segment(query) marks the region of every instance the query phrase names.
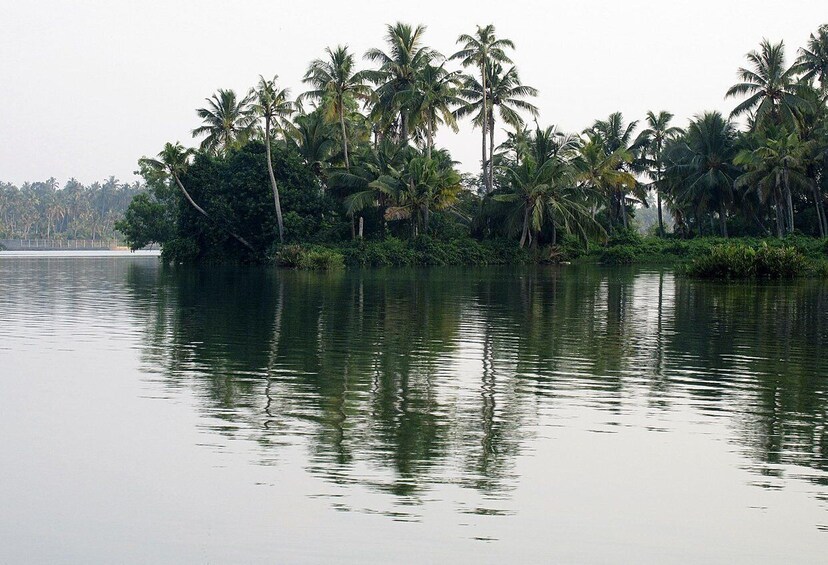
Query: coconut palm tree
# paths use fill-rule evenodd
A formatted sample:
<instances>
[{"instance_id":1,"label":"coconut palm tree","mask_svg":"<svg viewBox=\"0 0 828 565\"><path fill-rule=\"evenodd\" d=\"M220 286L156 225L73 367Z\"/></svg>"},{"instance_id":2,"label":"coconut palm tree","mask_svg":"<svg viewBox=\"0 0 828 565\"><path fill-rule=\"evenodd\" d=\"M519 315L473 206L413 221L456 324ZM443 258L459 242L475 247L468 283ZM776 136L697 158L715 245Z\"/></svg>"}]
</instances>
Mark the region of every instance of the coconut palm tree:
<instances>
[{"instance_id":1,"label":"coconut palm tree","mask_svg":"<svg viewBox=\"0 0 828 565\"><path fill-rule=\"evenodd\" d=\"M370 191L355 194L348 201L350 207L357 209L364 206L370 199L375 198L370 192L381 195L388 204L384 216L386 221L411 220L413 237L428 231L432 211L445 209L455 203L461 188L461 178L446 157L438 152L435 158L430 158L412 149L413 155L400 169L389 167L387 173L381 175L369 184Z\"/></svg>"},{"instance_id":2,"label":"coconut palm tree","mask_svg":"<svg viewBox=\"0 0 828 565\"><path fill-rule=\"evenodd\" d=\"M350 167L348 138L345 120L346 107L349 100L367 100L371 95L370 88L366 82L365 72L355 72L355 60L353 54L349 53L347 46L338 46L333 50L326 48L327 58L313 60L303 80L314 88L300 95L300 101L308 98L320 101L320 105L329 121L338 119L341 131L343 156L346 168Z\"/></svg>"},{"instance_id":3,"label":"coconut palm tree","mask_svg":"<svg viewBox=\"0 0 828 565\"><path fill-rule=\"evenodd\" d=\"M482 127L484 116L487 121L486 130L489 136L488 169L484 176L484 183L489 191L493 186L493 161L494 145L495 107L499 110L500 117L505 123L516 129L522 126L524 122L520 114L523 110L533 116L538 114L537 107L523 99L530 96L537 96L538 92L535 88L522 84L516 68L512 67L505 72L499 63L494 63L489 66L489 74L487 78L488 89L484 89L482 84L472 77L467 78L460 95L467 102L454 113L459 117L472 115L473 124Z\"/></svg>"},{"instance_id":4,"label":"coconut palm tree","mask_svg":"<svg viewBox=\"0 0 828 565\"><path fill-rule=\"evenodd\" d=\"M322 109L317 108L313 111L296 117L294 127L289 131L288 144L295 149L305 164L311 168L317 177L323 177L323 168L329 161L336 148L337 143L333 129L334 125L325 119Z\"/></svg>"},{"instance_id":5,"label":"coconut palm tree","mask_svg":"<svg viewBox=\"0 0 828 565\"><path fill-rule=\"evenodd\" d=\"M659 233L661 237L665 236L662 208L662 197L664 178L664 170L663 153L665 141L684 132L681 128L669 125L673 117L672 113L663 110L656 115L650 110L645 117L647 126L639 135L636 144L641 146L647 161L647 173L652 180L651 188L656 192Z\"/></svg>"},{"instance_id":6,"label":"coconut palm tree","mask_svg":"<svg viewBox=\"0 0 828 565\"><path fill-rule=\"evenodd\" d=\"M806 163L809 147L801 141L797 132L790 133L782 126L771 131L767 137L761 136L759 145L756 149L740 151L734 159L735 164L745 166L747 170L737 180L737 186L752 187L758 190L762 199L766 201L771 194L776 204L777 216L777 235L781 237L782 233L792 233L795 227L794 223L792 187L806 189L810 187L810 181L806 175Z\"/></svg>"},{"instance_id":7,"label":"coconut palm tree","mask_svg":"<svg viewBox=\"0 0 828 565\"><path fill-rule=\"evenodd\" d=\"M802 74L802 79L806 81L819 81L823 94L826 94L828 90L828 24L823 24L818 30L815 36L812 32L809 38L806 48L800 48L799 55L796 64L796 71Z\"/></svg>"},{"instance_id":8,"label":"coconut palm tree","mask_svg":"<svg viewBox=\"0 0 828 565\"><path fill-rule=\"evenodd\" d=\"M623 169L623 165L630 162L633 158L631 152L622 146L610 152L606 147L603 139L594 134L588 134L588 140L579 146L577 156L573 162L575 168L577 172L577 178L581 186L589 190L594 197L604 197L609 204L607 211L611 227L615 221L620 220L624 228L627 229L626 210L626 192L635 189L637 182L634 176Z\"/></svg>"},{"instance_id":9,"label":"coconut palm tree","mask_svg":"<svg viewBox=\"0 0 828 565\"><path fill-rule=\"evenodd\" d=\"M697 202L697 212L702 208L718 211L721 237L728 237L727 224L727 209L734 201L734 183L740 172L733 162L737 152L737 131L733 123L726 119L718 112L706 112L692 120L682 141L677 150L681 153L676 157L675 172L681 175L683 180L682 186L679 190L689 194L684 198Z\"/></svg>"},{"instance_id":10,"label":"coconut palm tree","mask_svg":"<svg viewBox=\"0 0 828 565\"><path fill-rule=\"evenodd\" d=\"M494 199L499 202L512 203L513 207L512 217L520 220L515 223L520 225L520 247L528 244L537 245L538 235L547 221L551 224L553 245L557 244L557 232L562 230L568 233L576 233L582 240L586 241L588 233L595 233L603 231L591 216L582 192L577 187L577 171L570 163L559 157L553 156L540 163L531 155L520 163L516 163L505 168L508 185L507 192L495 195Z\"/></svg>"},{"instance_id":11,"label":"coconut palm tree","mask_svg":"<svg viewBox=\"0 0 828 565\"><path fill-rule=\"evenodd\" d=\"M173 144L167 142L156 158L139 158L139 165L147 167L162 176L167 176L172 179L189 204L209 221L218 226L250 250L255 253L254 247L242 237L223 224L217 221L200 206L196 203L181 181L180 177L189 167L190 159L194 152L190 147L186 149L179 143Z\"/></svg>"},{"instance_id":12,"label":"coconut palm tree","mask_svg":"<svg viewBox=\"0 0 828 565\"><path fill-rule=\"evenodd\" d=\"M633 139L633 134L639 122L633 121L626 125L621 111L610 114L606 120L596 120L591 127L584 132L593 143L585 145L582 149L581 159L588 170L592 170L588 177L600 172L602 176L606 176L606 182L603 187L596 185L595 188L609 199L609 215L610 223L620 220L624 229L628 228L627 201L630 191L636 200L646 205L646 192L637 181L630 183L629 179L635 180L634 174L643 171L643 162L636 158L641 149L639 138ZM627 175L606 175L602 169L611 163L620 172ZM603 159L600 154L601 150L604 154Z\"/></svg>"},{"instance_id":13,"label":"coconut palm tree","mask_svg":"<svg viewBox=\"0 0 828 565\"><path fill-rule=\"evenodd\" d=\"M284 228L278 188L273 168L271 149L271 138L272 130L276 129L284 133L285 125L291 126L289 118L296 110L295 104L289 99L289 89L281 89L276 86L278 75L269 80L261 76L258 85L251 92L253 100L252 109L256 116L264 120L264 129L263 133L265 142L268 172L274 199L280 243L284 243Z\"/></svg>"},{"instance_id":14,"label":"coconut palm tree","mask_svg":"<svg viewBox=\"0 0 828 565\"><path fill-rule=\"evenodd\" d=\"M203 121L202 125L192 131L193 138L206 135L200 146L202 150L217 153L223 153L232 147L243 143L251 133L256 119L252 113L251 106L252 96L247 96L240 100L232 89L226 90L220 89L217 93L206 99L208 107L196 109L197 114Z\"/></svg>"},{"instance_id":15,"label":"coconut palm tree","mask_svg":"<svg viewBox=\"0 0 828 565\"><path fill-rule=\"evenodd\" d=\"M464 68L474 66L480 71L481 113L480 125L482 132L481 159L484 181L489 192L491 188L487 174L487 131L489 124L489 113L487 76L492 63L511 64L511 60L506 54L505 49L515 49L514 43L508 39L497 39L494 25L490 24L484 27L478 26L474 35L464 34L458 37L457 43L462 44L462 48L451 56L452 60L460 60Z\"/></svg>"},{"instance_id":16,"label":"coconut palm tree","mask_svg":"<svg viewBox=\"0 0 828 565\"><path fill-rule=\"evenodd\" d=\"M750 68L739 68L738 75L741 82L729 87L725 98L747 96L747 98L737 105L730 114L731 118L750 112L755 119L755 124L761 126L768 122L775 124L788 123L792 122L794 109L802 106L803 102L797 92L796 75L798 71L797 64L786 68L784 42L772 44L766 38L761 42L759 51L750 51L746 56L750 64Z\"/></svg>"},{"instance_id":17,"label":"coconut palm tree","mask_svg":"<svg viewBox=\"0 0 828 565\"><path fill-rule=\"evenodd\" d=\"M426 156L431 159L434 146L434 134L439 124L448 125L455 132L459 131L455 117L453 113L454 108L463 102L459 96L460 76L460 71L448 72L443 65L437 66L427 63L418 74L414 89L400 92L400 103L409 110L411 117L411 125L425 130L426 146Z\"/></svg>"},{"instance_id":18,"label":"coconut palm tree","mask_svg":"<svg viewBox=\"0 0 828 565\"><path fill-rule=\"evenodd\" d=\"M439 53L421 43L427 27L420 25L415 27L399 22L394 25L387 25L386 41L389 48L387 53L377 48L368 49L364 58L380 65L378 70L366 71L366 77L377 86L374 94L375 102L371 118L382 124L387 131L393 123L398 123L399 127L398 141L405 145L408 141L410 132L411 110L404 103L408 100L405 93L416 89L420 72L431 62L442 57Z\"/></svg>"}]
</instances>

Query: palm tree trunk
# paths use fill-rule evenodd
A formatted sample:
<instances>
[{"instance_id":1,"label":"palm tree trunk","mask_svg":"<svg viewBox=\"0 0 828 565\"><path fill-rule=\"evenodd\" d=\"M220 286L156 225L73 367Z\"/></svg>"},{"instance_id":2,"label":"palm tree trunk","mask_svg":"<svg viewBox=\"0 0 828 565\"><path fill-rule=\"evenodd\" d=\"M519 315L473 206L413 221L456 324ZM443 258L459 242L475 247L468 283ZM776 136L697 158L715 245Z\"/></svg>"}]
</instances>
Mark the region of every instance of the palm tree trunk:
<instances>
[{"instance_id":1,"label":"palm tree trunk","mask_svg":"<svg viewBox=\"0 0 828 565\"><path fill-rule=\"evenodd\" d=\"M625 200L625 195L624 191L621 191L619 197L619 211L621 215L622 223L624 229L626 230L628 229L628 225L626 209Z\"/></svg>"},{"instance_id":2,"label":"palm tree trunk","mask_svg":"<svg viewBox=\"0 0 828 565\"><path fill-rule=\"evenodd\" d=\"M265 133L266 151L268 171L272 190L274 198L274 203L276 211L278 230L280 243L284 243L284 233L283 220L279 194L272 163L270 132L270 116L265 117Z\"/></svg>"},{"instance_id":3,"label":"palm tree trunk","mask_svg":"<svg viewBox=\"0 0 828 565\"><path fill-rule=\"evenodd\" d=\"M348 149L347 136L344 118L344 109L342 97L340 95L339 100L339 118L341 129L343 152L346 169L347 171L349 168L349 162Z\"/></svg>"},{"instance_id":4,"label":"palm tree trunk","mask_svg":"<svg viewBox=\"0 0 828 565\"><path fill-rule=\"evenodd\" d=\"M794 223L794 219L792 198L792 194L790 188L789 175L786 168L783 175L785 191L785 195L787 207L788 223L788 233L793 233L795 228Z\"/></svg>"},{"instance_id":5,"label":"palm tree trunk","mask_svg":"<svg viewBox=\"0 0 828 565\"><path fill-rule=\"evenodd\" d=\"M525 206L524 213L523 224L521 237L520 242L520 247L523 248L526 242L527 237L529 229L529 208Z\"/></svg>"},{"instance_id":6,"label":"palm tree trunk","mask_svg":"<svg viewBox=\"0 0 828 565\"><path fill-rule=\"evenodd\" d=\"M826 234L825 233L825 226L824 221L823 212L820 205L820 197L817 186L816 182L812 177L811 182L812 190L815 202L816 211L819 228L819 232L820 238L824 238Z\"/></svg>"},{"instance_id":7,"label":"palm tree trunk","mask_svg":"<svg viewBox=\"0 0 828 565\"><path fill-rule=\"evenodd\" d=\"M243 238L226 227L220 225L202 208L197 204L195 202L190 195L181 182L177 174L172 174L173 177L177 185L189 203L200 213L212 223L218 226L250 250L256 252L255 248Z\"/></svg>"},{"instance_id":8,"label":"palm tree trunk","mask_svg":"<svg viewBox=\"0 0 828 565\"><path fill-rule=\"evenodd\" d=\"M428 117L427 132L427 156L429 160L432 158L433 138L433 128L432 117L430 116Z\"/></svg>"},{"instance_id":9,"label":"palm tree trunk","mask_svg":"<svg viewBox=\"0 0 828 565\"><path fill-rule=\"evenodd\" d=\"M485 59L481 64L482 106L482 162L482 166L484 182L484 186L487 192L491 192L487 171L488 166L486 146L488 122L487 107L486 72L485 67Z\"/></svg>"},{"instance_id":10,"label":"palm tree trunk","mask_svg":"<svg viewBox=\"0 0 828 565\"><path fill-rule=\"evenodd\" d=\"M721 235L724 238L728 238L727 223L726 208L723 200L720 203L719 216Z\"/></svg>"},{"instance_id":11,"label":"palm tree trunk","mask_svg":"<svg viewBox=\"0 0 828 565\"><path fill-rule=\"evenodd\" d=\"M489 191L493 190L493 163L494 141L494 121L493 116L490 117L489 132L489 173L488 181Z\"/></svg>"},{"instance_id":12,"label":"palm tree trunk","mask_svg":"<svg viewBox=\"0 0 828 565\"><path fill-rule=\"evenodd\" d=\"M784 227L783 228L784 221L781 206L779 191L778 187L775 187L774 192L774 203L776 226L777 237L782 239L783 235Z\"/></svg>"}]
</instances>

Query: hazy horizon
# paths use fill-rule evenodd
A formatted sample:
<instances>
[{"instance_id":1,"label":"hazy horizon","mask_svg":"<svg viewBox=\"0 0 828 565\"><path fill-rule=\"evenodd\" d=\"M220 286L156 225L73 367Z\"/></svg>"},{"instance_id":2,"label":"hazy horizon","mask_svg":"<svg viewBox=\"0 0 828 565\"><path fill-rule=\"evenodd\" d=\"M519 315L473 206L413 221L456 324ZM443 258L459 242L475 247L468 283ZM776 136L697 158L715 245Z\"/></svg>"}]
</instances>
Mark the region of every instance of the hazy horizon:
<instances>
[{"instance_id":1,"label":"hazy horizon","mask_svg":"<svg viewBox=\"0 0 828 565\"><path fill-rule=\"evenodd\" d=\"M290 87L294 96L305 90L301 79L310 60L322 56L325 47L345 43L359 56L360 68L373 66L360 58L369 47L384 47L385 24L401 21L428 26L424 41L447 56L455 51L457 35L472 32L477 24L495 23L498 35L516 41L513 57L524 83L538 88L539 123L577 132L617 110L628 120L642 120L647 110L674 112L678 126L697 113L710 109L728 113L737 102L723 98L747 52L757 48L762 38L785 41L789 64L817 27L827 21L823 2L804 0L791 7L768 1L697 2L679 6L647 1L582 3L575 5L529 1L508 3L480 2L437 3L431 0L388 10L387 3L371 0L352 5L323 1L312 6L280 5L257 0L230 4L213 0L168 3L155 0L115 5L98 0L70 4L49 0L30 5L3 1L7 25L0 39L0 75L6 79L0 98L0 126L5 142L0 145L0 180L20 184L54 177L63 185L71 176L86 184L114 175L123 182L133 182L138 157L156 154L167 140L198 145L189 132L200 124L194 111L219 87L244 92L262 76L279 75L281 86ZM464 120L459 135L443 128L436 142L450 150L464 172L478 170L481 133ZM505 137L499 122L498 139Z\"/></svg>"}]
</instances>

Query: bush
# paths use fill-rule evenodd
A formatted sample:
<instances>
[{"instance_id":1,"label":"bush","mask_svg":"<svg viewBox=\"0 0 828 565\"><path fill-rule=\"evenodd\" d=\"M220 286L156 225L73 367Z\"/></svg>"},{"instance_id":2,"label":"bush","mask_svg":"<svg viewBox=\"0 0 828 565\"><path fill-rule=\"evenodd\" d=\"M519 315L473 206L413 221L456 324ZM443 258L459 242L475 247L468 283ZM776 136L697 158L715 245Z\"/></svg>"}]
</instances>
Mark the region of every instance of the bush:
<instances>
[{"instance_id":1,"label":"bush","mask_svg":"<svg viewBox=\"0 0 828 565\"><path fill-rule=\"evenodd\" d=\"M164 263L194 263L199 254L199 246L194 240L186 238L175 238L163 244L161 256Z\"/></svg>"},{"instance_id":2,"label":"bush","mask_svg":"<svg viewBox=\"0 0 828 565\"><path fill-rule=\"evenodd\" d=\"M631 245L617 245L619 246L608 247L601 253L600 262L607 265L618 265L635 263L639 255L639 250L635 247Z\"/></svg>"},{"instance_id":3,"label":"bush","mask_svg":"<svg viewBox=\"0 0 828 565\"><path fill-rule=\"evenodd\" d=\"M308 247L300 245L284 245L277 253L275 259L278 266L289 268L294 268L308 270L328 270L344 268L344 258L342 254L335 250L322 247Z\"/></svg>"},{"instance_id":4,"label":"bush","mask_svg":"<svg viewBox=\"0 0 828 565\"><path fill-rule=\"evenodd\" d=\"M714 246L707 255L696 258L685 270L688 275L701 278L752 278L756 277L785 278L815 274L824 268L817 262L810 260L793 247L775 247L763 243L756 249L743 244L727 244Z\"/></svg>"}]
</instances>

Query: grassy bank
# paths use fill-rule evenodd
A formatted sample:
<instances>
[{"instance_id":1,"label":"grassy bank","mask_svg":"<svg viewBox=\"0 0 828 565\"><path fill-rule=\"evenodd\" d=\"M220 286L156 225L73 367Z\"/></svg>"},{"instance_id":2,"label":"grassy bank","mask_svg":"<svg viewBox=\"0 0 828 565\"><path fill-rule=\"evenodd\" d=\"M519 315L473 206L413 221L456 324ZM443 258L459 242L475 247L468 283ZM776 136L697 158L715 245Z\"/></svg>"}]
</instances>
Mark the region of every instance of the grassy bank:
<instances>
[{"instance_id":1,"label":"grassy bank","mask_svg":"<svg viewBox=\"0 0 828 565\"><path fill-rule=\"evenodd\" d=\"M591 263L609 265L672 265L692 276L734 278L760 276L794 276L817 275L828 272L828 241L800 236L782 238L701 238L686 240L638 236L634 233L622 233L611 238L603 245L592 243L587 246L573 239L564 239L559 245L541 247L537 249L521 249L515 242L507 240L480 241L469 238L445 241L422 236L409 240L391 238L381 241L353 241L337 245L288 245L277 248L272 255L272 261L281 267L315 270L349 267L463 266L509 265L551 263Z\"/></svg>"}]
</instances>

